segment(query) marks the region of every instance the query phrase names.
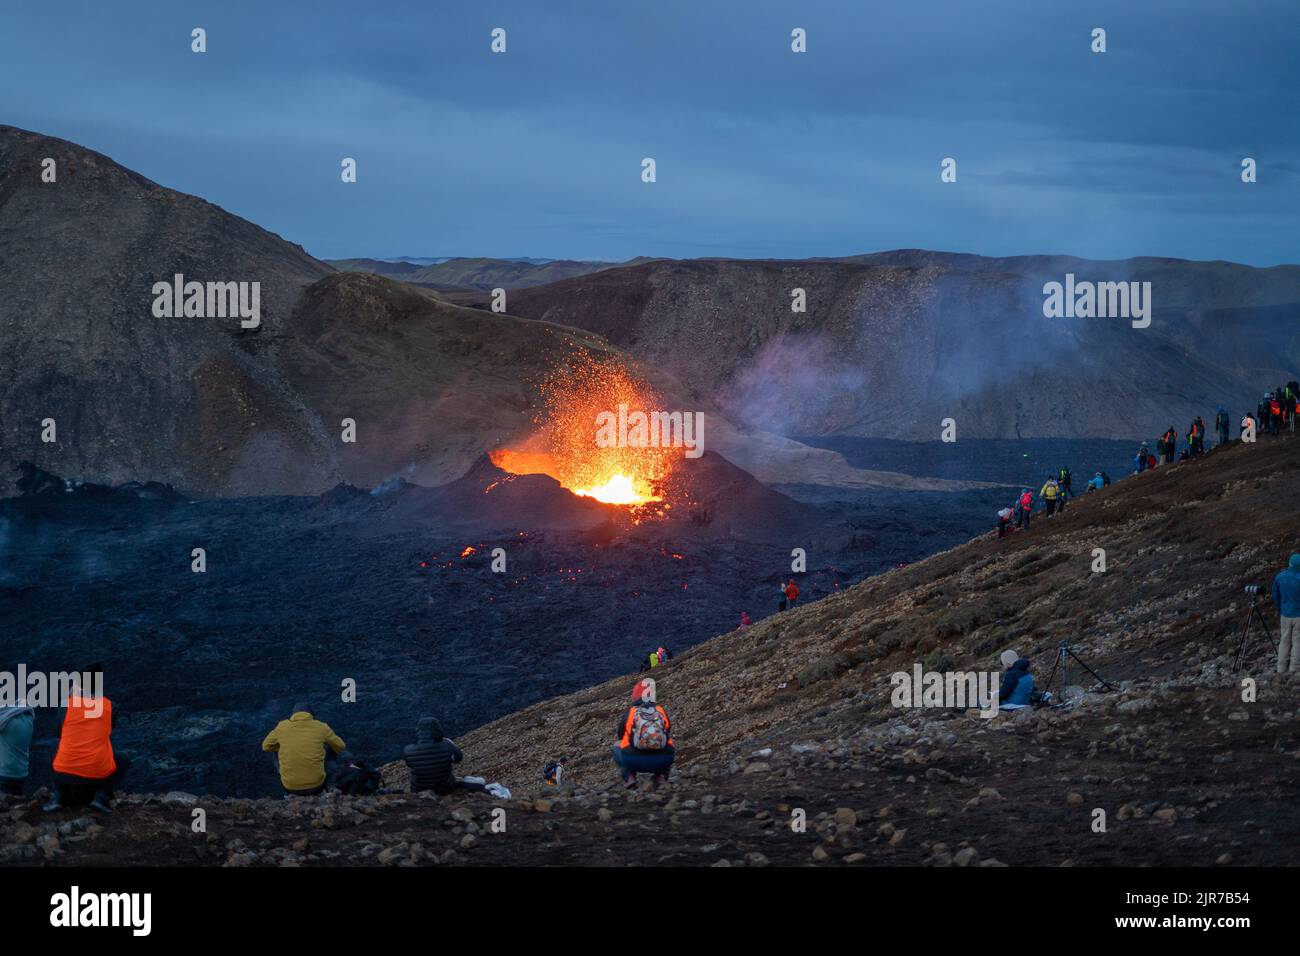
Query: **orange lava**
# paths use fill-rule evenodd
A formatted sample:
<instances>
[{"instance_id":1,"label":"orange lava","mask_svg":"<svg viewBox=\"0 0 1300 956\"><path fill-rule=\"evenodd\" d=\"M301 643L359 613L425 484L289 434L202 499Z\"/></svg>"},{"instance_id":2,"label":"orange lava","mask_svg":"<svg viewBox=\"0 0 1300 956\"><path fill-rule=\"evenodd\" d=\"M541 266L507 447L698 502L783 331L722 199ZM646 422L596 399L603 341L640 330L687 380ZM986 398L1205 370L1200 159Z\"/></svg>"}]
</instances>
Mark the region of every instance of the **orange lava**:
<instances>
[{"instance_id":1,"label":"orange lava","mask_svg":"<svg viewBox=\"0 0 1300 956\"><path fill-rule=\"evenodd\" d=\"M663 408L655 391L618 362L584 355L572 365L553 374L541 385L542 408L537 417L539 431L520 448L503 448L490 453L493 464L512 474L547 474L573 493L606 503L634 507L662 501L662 486L682 450L669 447L639 447L601 446L597 441L597 415L616 412L621 404L632 410L655 411Z\"/></svg>"}]
</instances>

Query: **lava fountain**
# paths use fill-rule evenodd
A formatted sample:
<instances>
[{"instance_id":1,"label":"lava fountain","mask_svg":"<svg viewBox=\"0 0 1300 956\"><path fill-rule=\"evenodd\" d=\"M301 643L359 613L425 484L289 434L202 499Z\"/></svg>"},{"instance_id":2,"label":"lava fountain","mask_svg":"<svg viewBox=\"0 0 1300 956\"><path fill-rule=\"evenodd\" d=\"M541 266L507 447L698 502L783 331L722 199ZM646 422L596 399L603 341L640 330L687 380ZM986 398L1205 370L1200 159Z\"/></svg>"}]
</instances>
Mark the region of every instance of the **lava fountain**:
<instances>
[{"instance_id":1,"label":"lava fountain","mask_svg":"<svg viewBox=\"0 0 1300 956\"><path fill-rule=\"evenodd\" d=\"M640 444L611 444L598 441L598 417L615 414L620 408L647 411L662 408L656 391L617 361L583 353L570 364L550 374L540 387L541 409L535 419L539 430L518 448L504 448L491 452L491 461L502 470L517 474L548 474L572 493L609 504L638 507L663 502L663 489L681 449Z\"/></svg>"}]
</instances>

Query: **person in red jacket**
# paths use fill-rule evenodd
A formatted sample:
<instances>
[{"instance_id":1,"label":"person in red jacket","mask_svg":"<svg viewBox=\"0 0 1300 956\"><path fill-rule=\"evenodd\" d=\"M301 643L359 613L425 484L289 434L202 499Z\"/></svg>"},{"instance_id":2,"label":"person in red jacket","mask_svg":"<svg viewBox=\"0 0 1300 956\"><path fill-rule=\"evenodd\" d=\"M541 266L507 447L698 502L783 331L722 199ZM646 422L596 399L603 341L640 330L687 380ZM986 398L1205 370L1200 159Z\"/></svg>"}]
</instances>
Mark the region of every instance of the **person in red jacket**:
<instances>
[{"instance_id":1,"label":"person in red jacket","mask_svg":"<svg viewBox=\"0 0 1300 956\"><path fill-rule=\"evenodd\" d=\"M793 607L797 601L799 596L799 590L794 580L792 578L785 587L784 592L788 607Z\"/></svg>"},{"instance_id":2,"label":"person in red jacket","mask_svg":"<svg viewBox=\"0 0 1300 956\"><path fill-rule=\"evenodd\" d=\"M78 682L68 700L59 743L53 762L53 796L42 810L55 813L65 806L79 806L89 804L90 808L103 813L111 813L112 794L131 765L128 757L114 752L110 739L113 727L113 704L102 692L102 665L94 664L84 672L91 680Z\"/></svg>"}]
</instances>

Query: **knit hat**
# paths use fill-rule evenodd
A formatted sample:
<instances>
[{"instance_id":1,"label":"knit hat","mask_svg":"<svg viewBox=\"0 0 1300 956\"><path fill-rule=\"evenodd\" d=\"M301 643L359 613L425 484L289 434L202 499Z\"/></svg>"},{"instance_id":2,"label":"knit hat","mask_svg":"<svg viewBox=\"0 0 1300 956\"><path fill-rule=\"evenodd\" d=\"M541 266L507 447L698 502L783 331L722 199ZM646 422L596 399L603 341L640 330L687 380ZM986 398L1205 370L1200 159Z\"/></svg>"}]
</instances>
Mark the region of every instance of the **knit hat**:
<instances>
[{"instance_id":1,"label":"knit hat","mask_svg":"<svg viewBox=\"0 0 1300 956\"><path fill-rule=\"evenodd\" d=\"M1010 668L1020 659L1020 655L1016 651L1008 649L1003 652L1000 657L1001 662L1004 668Z\"/></svg>"}]
</instances>

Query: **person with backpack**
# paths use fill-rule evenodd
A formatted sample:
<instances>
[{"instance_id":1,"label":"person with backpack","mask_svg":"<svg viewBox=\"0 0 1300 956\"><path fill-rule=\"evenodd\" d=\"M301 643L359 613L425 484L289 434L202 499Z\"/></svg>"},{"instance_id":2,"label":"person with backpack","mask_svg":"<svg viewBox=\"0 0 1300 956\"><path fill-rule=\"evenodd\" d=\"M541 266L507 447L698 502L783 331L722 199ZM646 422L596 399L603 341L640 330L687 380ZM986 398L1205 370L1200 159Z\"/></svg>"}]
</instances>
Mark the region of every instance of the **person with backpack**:
<instances>
[{"instance_id":1,"label":"person with backpack","mask_svg":"<svg viewBox=\"0 0 1300 956\"><path fill-rule=\"evenodd\" d=\"M667 781L675 756L675 745L672 735L672 725L664 708L657 703L655 681L651 678L644 678L633 687L631 706L617 727L618 742L612 746L612 756L624 785L631 789L636 787L638 773L651 773L656 785Z\"/></svg>"},{"instance_id":2,"label":"person with backpack","mask_svg":"<svg viewBox=\"0 0 1300 956\"><path fill-rule=\"evenodd\" d=\"M795 581L791 579L784 588L784 594L788 607L793 608L799 597L799 589Z\"/></svg>"},{"instance_id":3,"label":"person with backpack","mask_svg":"<svg viewBox=\"0 0 1300 956\"><path fill-rule=\"evenodd\" d=\"M567 764L567 758L562 757L557 760L548 761L544 766L542 772L544 784L549 787L556 788L561 787L564 768Z\"/></svg>"},{"instance_id":4,"label":"person with backpack","mask_svg":"<svg viewBox=\"0 0 1300 956\"><path fill-rule=\"evenodd\" d=\"M0 795L22 796L30 767L29 753L34 721L34 710L20 697L15 705L0 707Z\"/></svg>"},{"instance_id":5,"label":"person with backpack","mask_svg":"<svg viewBox=\"0 0 1300 956\"><path fill-rule=\"evenodd\" d=\"M346 749L345 742L325 723L315 718L309 705L304 702L293 705L290 717L279 722L262 741L262 750L276 756L279 775L285 798L316 795L324 791L327 783L326 762L326 749L338 756Z\"/></svg>"},{"instance_id":6,"label":"person with backpack","mask_svg":"<svg viewBox=\"0 0 1300 956\"><path fill-rule=\"evenodd\" d=\"M1008 507L1002 509L997 512L997 534L999 538L1004 538L1011 531L1012 521L1014 514L1013 509Z\"/></svg>"},{"instance_id":7,"label":"person with backpack","mask_svg":"<svg viewBox=\"0 0 1300 956\"><path fill-rule=\"evenodd\" d=\"M640 672L644 673L659 666L660 662L659 656L657 651L652 651L641 661Z\"/></svg>"},{"instance_id":8,"label":"person with backpack","mask_svg":"<svg viewBox=\"0 0 1300 956\"><path fill-rule=\"evenodd\" d=\"M1050 518L1054 515L1059 495L1059 487L1055 479L1049 476L1049 477L1039 493L1040 497L1044 500L1046 517Z\"/></svg>"},{"instance_id":9,"label":"person with backpack","mask_svg":"<svg viewBox=\"0 0 1300 956\"><path fill-rule=\"evenodd\" d=\"M112 795L131 765L127 756L115 752L111 742L113 726L113 703L102 692L102 686L87 688L78 680L67 702L58 747L52 764L53 778L51 799L42 807L45 812L57 812L67 806L87 806L101 813L112 813ZM102 664L93 664L84 673L102 675Z\"/></svg>"},{"instance_id":10,"label":"person with backpack","mask_svg":"<svg viewBox=\"0 0 1300 956\"><path fill-rule=\"evenodd\" d=\"M372 795L378 793L382 786L382 774L359 759L348 762L346 766L338 772L333 785L342 793L352 795Z\"/></svg>"},{"instance_id":11,"label":"person with backpack","mask_svg":"<svg viewBox=\"0 0 1300 956\"><path fill-rule=\"evenodd\" d=\"M1016 525L1017 529L1023 528L1027 530L1029 526L1033 508L1033 492L1029 489L1023 489L1017 503L1017 520Z\"/></svg>"},{"instance_id":12,"label":"person with backpack","mask_svg":"<svg viewBox=\"0 0 1300 956\"><path fill-rule=\"evenodd\" d=\"M1174 457L1177 451L1177 443L1178 435L1173 425L1169 426L1164 435L1165 443L1165 452L1164 463L1168 464L1174 462Z\"/></svg>"},{"instance_id":13,"label":"person with backpack","mask_svg":"<svg viewBox=\"0 0 1300 956\"><path fill-rule=\"evenodd\" d=\"M485 783L477 779L456 779L451 768L463 760L463 752L450 740L445 738L442 726L436 718L427 716L421 718L417 725L416 743L404 747L403 759L410 771L412 792L431 791L439 795L446 795L456 791L482 792L488 789Z\"/></svg>"},{"instance_id":14,"label":"person with backpack","mask_svg":"<svg viewBox=\"0 0 1300 956\"><path fill-rule=\"evenodd\" d=\"M1216 428L1219 444L1223 445L1227 444L1229 440L1230 424L1230 417L1224 405L1218 405L1216 411Z\"/></svg>"},{"instance_id":15,"label":"person with backpack","mask_svg":"<svg viewBox=\"0 0 1300 956\"><path fill-rule=\"evenodd\" d=\"M1058 478L1058 485L1062 494L1062 508L1064 500L1072 496L1072 473L1068 466L1062 466L1059 471Z\"/></svg>"}]
</instances>

